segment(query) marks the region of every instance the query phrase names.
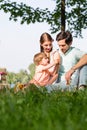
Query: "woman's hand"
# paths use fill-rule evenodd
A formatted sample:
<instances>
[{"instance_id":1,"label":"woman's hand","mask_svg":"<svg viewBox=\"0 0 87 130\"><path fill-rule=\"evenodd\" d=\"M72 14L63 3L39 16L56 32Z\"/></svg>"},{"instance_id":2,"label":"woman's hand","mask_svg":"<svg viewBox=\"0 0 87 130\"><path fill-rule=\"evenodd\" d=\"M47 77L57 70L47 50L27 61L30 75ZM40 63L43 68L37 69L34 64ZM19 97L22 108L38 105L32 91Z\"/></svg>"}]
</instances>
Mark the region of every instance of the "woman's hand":
<instances>
[{"instance_id":1,"label":"woman's hand","mask_svg":"<svg viewBox=\"0 0 87 130\"><path fill-rule=\"evenodd\" d=\"M54 62L55 64L59 64L59 60L57 59L55 59Z\"/></svg>"}]
</instances>

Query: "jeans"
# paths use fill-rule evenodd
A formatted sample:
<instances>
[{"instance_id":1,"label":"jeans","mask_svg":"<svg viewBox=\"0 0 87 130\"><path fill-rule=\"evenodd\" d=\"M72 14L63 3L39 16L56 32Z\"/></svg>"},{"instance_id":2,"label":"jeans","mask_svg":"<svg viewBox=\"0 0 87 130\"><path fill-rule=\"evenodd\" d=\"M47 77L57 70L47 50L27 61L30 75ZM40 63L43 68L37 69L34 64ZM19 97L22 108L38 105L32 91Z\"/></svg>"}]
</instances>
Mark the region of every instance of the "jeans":
<instances>
[{"instance_id":1,"label":"jeans","mask_svg":"<svg viewBox=\"0 0 87 130\"><path fill-rule=\"evenodd\" d=\"M83 85L87 86L87 65L86 65L82 66L82 67L78 69L76 77L77 79L77 83L76 81L77 86L79 86Z\"/></svg>"}]
</instances>

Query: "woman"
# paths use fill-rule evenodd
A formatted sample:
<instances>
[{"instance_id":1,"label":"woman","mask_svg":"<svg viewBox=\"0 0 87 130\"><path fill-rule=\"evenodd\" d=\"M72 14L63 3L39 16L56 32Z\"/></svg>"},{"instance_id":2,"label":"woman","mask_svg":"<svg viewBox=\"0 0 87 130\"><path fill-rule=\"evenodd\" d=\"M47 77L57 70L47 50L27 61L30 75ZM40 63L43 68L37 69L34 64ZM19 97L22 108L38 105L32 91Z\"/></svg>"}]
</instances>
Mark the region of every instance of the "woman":
<instances>
[{"instance_id":1,"label":"woman","mask_svg":"<svg viewBox=\"0 0 87 130\"><path fill-rule=\"evenodd\" d=\"M58 51L56 50L57 51L53 50L53 41L54 41L50 34L46 32L44 33L40 36L40 51L45 53L49 59L50 64L51 63L55 61L53 60L58 60L58 64L52 67L51 67L49 71L52 73L58 73L58 71L60 63L60 56Z\"/></svg>"},{"instance_id":2,"label":"woman","mask_svg":"<svg viewBox=\"0 0 87 130\"><path fill-rule=\"evenodd\" d=\"M58 74L59 67L60 63L60 56L58 51L57 50L53 50L53 41L54 41L50 34L46 32L44 33L40 36L40 51L45 53L49 59L49 63L53 63L56 59L56 62L58 59L58 64L57 64L49 69L50 73L57 74ZM48 92L54 91L53 90L51 86L52 85L47 85L46 88ZM55 81L51 84L53 84L57 81L55 79Z\"/></svg>"}]
</instances>

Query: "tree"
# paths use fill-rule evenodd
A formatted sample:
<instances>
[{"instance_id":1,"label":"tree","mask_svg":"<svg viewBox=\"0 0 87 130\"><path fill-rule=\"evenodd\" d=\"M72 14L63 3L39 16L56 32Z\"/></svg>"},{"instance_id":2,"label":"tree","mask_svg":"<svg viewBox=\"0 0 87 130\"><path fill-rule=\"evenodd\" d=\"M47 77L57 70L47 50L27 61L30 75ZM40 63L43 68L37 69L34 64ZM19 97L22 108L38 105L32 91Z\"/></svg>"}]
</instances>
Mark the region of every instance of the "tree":
<instances>
[{"instance_id":1,"label":"tree","mask_svg":"<svg viewBox=\"0 0 87 130\"><path fill-rule=\"evenodd\" d=\"M32 79L35 73L35 64L33 63L31 63L28 68L29 70L31 80Z\"/></svg>"},{"instance_id":2,"label":"tree","mask_svg":"<svg viewBox=\"0 0 87 130\"><path fill-rule=\"evenodd\" d=\"M8 71L7 80L9 84L15 84L19 82L24 84L28 82L29 82L30 78L30 77L27 71L25 70L20 70L20 72L19 73L9 72Z\"/></svg>"},{"instance_id":3,"label":"tree","mask_svg":"<svg viewBox=\"0 0 87 130\"><path fill-rule=\"evenodd\" d=\"M65 15L65 0L61 0L61 30L64 31L65 31L65 18L66 20Z\"/></svg>"},{"instance_id":4,"label":"tree","mask_svg":"<svg viewBox=\"0 0 87 130\"><path fill-rule=\"evenodd\" d=\"M44 22L44 21L48 23L51 27L50 29L52 33L55 33L60 30L64 30L67 29L71 31L76 37L78 36L82 36L82 29L86 29L87 27L87 0L52 0L56 2L56 6L54 10L50 12L48 8L42 9L41 10L38 6L35 10L33 7L27 6L27 5L22 3L18 4L16 2L12 2L8 0L0 0L0 10L2 10L6 13L10 12L10 18L8 19L12 20L17 21L20 16L21 24L22 24L26 22L28 24L38 22Z\"/></svg>"}]
</instances>

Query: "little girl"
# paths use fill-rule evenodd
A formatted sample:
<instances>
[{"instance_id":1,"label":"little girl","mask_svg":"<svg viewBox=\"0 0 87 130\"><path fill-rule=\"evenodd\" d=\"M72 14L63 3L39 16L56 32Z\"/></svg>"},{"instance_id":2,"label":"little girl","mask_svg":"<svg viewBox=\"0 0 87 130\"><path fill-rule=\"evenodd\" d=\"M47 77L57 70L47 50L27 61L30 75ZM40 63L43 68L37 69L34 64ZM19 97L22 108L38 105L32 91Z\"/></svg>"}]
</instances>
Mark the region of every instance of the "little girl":
<instances>
[{"instance_id":1,"label":"little girl","mask_svg":"<svg viewBox=\"0 0 87 130\"><path fill-rule=\"evenodd\" d=\"M51 68L52 67L58 64L59 61L58 60L54 60L54 62L50 63L49 64L49 60L46 54L42 52L40 53L35 54L34 59L33 59L36 66L35 73L35 74L32 80L31 79L29 83L31 84L35 84L37 86L44 86L52 84L57 78L58 76L58 74L54 72L49 71Z\"/></svg>"}]
</instances>

